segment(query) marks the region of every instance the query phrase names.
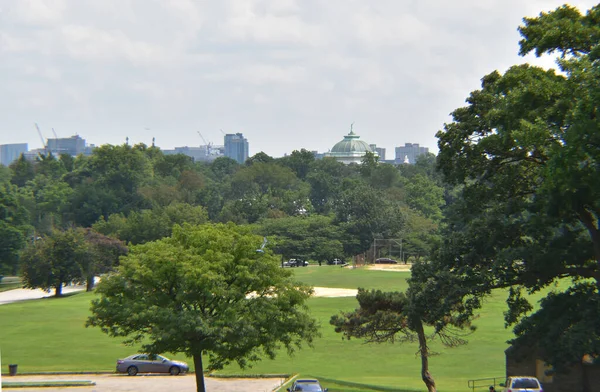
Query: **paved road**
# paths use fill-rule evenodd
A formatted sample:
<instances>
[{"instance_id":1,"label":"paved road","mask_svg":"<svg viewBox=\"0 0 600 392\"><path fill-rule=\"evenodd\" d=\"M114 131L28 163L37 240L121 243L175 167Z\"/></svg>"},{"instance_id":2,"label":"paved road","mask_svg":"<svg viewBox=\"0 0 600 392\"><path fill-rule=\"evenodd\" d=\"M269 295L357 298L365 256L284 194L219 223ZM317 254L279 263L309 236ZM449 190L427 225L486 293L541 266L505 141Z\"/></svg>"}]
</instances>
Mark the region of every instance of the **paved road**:
<instances>
[{"instance_id":1,"label":"paved road","mask_svg":"<svg viewBox=\"0 0 600 392\"><path fill-rule=\"evenodd\" d=\"M136 391L153 392L175 391L180 392L196 392L195 376L191 374L177 376L161 375L140 375L133 377L124 375L111 374L107 375L79 374L77 375L18 375L13 377L7 376L2 377L3 382L49 381L67 380L94 381L97 385L85 387L51 388L21 388L15 389L3 388L2 391L29 392L132 392ZM206 378L206 391L211 392L270 392L281 386L285 380L280 378L252 379L236 379Z\"/></svg>"},{"instance_id":2,"label":"paved road","mask_svg":"<svg viewBox=\"0 0 600 392\"><path fill-rule=\"evenodd\" d=\"M24 289L16 289L0 292L0 305L26 300L39 299L54 296L54 289L50 292L45 291L40 289ZM85 290L85 286L78 286L69 286L63 287L62 293L65 294L73 292Z\"/></svg>"}]
</instances>

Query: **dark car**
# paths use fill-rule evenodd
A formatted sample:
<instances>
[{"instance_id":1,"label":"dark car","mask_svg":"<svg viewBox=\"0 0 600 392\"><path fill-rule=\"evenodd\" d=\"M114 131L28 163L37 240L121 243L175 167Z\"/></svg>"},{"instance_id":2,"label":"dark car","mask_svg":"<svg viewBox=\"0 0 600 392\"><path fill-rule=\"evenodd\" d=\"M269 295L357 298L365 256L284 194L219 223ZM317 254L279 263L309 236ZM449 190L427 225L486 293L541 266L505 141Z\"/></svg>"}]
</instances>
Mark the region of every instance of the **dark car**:
<instances>
[{"instance_id":1,"label":"dark car","mask_svg":"<svg viewBox=\"0 0 600 392\"><path fill-rule=\"evenodd\" d=\"M297 379L293 384L291 388L287 388L288 392L306 391L309 392L327 392L329 389L323 388L320 384L318 380L314 379Z\"/></svg>"},{"instance_id":2,"label":"dark car","mask_svg":"<svg viewBox=\"0 0 600 392\"><path fill-rule=\"evenodd\" d=\"M296 267L301 267L299 266L305 267L309 265L308 261L305 261L301 259L295 258L289 260L288 261L283 263L283 266Z\"/></svg>"},{"instance_id":3,"label":"dark car","mask_svg":"<svg viewBox=\"0 0 600 392\"><path fill-rule=\"evenodd\" d=\"M375 260L375 264L397 264L399 263L395 260L390 258L379 258Z\"/></svg>"},{"instance_id":4,"label":"dark car","mask_svg":"<svg viewBox=\"0 0 600 392\"><path fill-rule=\"evenodd\" d=\"M169 373L172 375L177 375L181 373L185 373L190 369L186 362L174 361L160 355L146 354L135 354L125 358L117 360L116 371L119 373L126 373L131 376L135 376L138 373Z\"/></svg>"}]
</instances>

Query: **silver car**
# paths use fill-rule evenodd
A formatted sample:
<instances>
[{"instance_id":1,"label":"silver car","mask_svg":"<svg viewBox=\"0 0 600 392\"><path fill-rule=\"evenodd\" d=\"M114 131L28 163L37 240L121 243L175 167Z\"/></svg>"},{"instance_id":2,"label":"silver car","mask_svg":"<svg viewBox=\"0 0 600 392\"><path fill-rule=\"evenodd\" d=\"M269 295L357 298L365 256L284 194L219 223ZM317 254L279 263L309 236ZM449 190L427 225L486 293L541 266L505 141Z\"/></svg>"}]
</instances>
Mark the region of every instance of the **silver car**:
<instances>
[{"instance_id":1,"label":"silver car","mask_svg":"<svg viewBox=\"0 0 600 392\"><path fill-rule=\"evenodd\" d=\"M134 376L138 373L169 373L172 375L177 375L181 373L185 373L190 369L187 363L178 361L174 361L160 355L146 354L136 354L125 358L117 360L116 369L117 373L126 373L131 376Z\"/></svg>"}]
</instances>

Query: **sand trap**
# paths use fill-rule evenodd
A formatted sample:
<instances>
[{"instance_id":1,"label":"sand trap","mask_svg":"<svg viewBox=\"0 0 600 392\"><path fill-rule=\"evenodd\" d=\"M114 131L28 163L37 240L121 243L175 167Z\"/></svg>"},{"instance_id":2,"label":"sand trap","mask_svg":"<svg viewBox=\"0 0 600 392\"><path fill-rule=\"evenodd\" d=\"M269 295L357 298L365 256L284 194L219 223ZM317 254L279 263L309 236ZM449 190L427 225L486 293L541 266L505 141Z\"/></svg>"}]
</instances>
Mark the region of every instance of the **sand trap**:
<instances>
[{"instance_id":1,"label":"sand trap","mask_svg":"<svg viewBox=\"0 0 600 392\"><path fill-rule=\"evenodd\" d=\"M412 266L412 264L371 264L366 267L367 269L372 270L392 271L393 272L409 272Z\"/></svg>"},{"instance_id":2,"label":"sand trap","mask_svg":"<svg viewBox=\"0 0 600 392\"><path fill-rule=\"evenodd\" d=\"M331 288L324 287L314 287L314 296L317 297L356 297L358 290L356 289Z\"/></svg>"}]
</instances>

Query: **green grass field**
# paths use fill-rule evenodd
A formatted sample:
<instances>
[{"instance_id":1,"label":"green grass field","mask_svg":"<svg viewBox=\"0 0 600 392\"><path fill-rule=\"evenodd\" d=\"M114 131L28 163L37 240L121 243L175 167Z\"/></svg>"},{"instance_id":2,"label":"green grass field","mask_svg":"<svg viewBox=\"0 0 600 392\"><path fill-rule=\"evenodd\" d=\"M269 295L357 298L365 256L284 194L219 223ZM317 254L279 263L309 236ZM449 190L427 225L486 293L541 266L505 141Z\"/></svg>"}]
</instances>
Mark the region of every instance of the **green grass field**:
<instances>
[{"instance_id":1,"label":"green grass field","mask_svg":"<svg viewBox=\"0 0 600 392\"><path fill-rule=\"evenodd\" d=\"M3 364L14 363L19 364L19 372L50 371L113 371L117 358L136 352L136 348L122 345L120 340L107 337L98 328L85 328L84 324L89 312L89 303L95 294L82 292L65 298L28 301L0 306L0 346ZM299 374L304 377L311 376L324 379L331 392L340 391L363 392L377 390L420 391L424 389L420 376L420 361L416 354L417 344L390 344L368 345L358 340L345 341L329 324L330 317L342 310L353 310L357 304L354 297L342 298L313 298L308 302L311 311L321 324L322 337L316 340L313 348L306 347L289 358L284 352L274 360L264 360L245 370L230 366L218 373L224 374ZM506 294L498 292L488 300L476 323L478 330L468 338L469 345L448 349L435 342L431 347L440 354L430 359L430 369L441 391L467 391L467 381L471 379L502 376L504 372L504 350L509 346L505 343L512 335L511 331L504 329L503 316ZM315 286L346 288L362 287L389 290L405 290L408 273L344 269L332 266L297 268L295 272L299 280ZM383 389L363 388L353 384L378 386ZM185 360L180 354L173 358Z\"/></svg>"},{"instance_id":2,"label":"green grass field","mask_svg":"<svg viewBox=\"0 0 600 392\"><path fill-rule=\"evenodd\" d=\"M11 290L17 288L21 288L22 286L21 279L17 277L3 277L0 281L0 292Z\"/></svg>"}]
</instances>

